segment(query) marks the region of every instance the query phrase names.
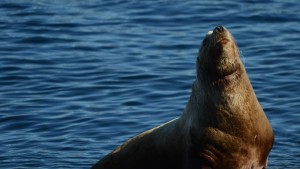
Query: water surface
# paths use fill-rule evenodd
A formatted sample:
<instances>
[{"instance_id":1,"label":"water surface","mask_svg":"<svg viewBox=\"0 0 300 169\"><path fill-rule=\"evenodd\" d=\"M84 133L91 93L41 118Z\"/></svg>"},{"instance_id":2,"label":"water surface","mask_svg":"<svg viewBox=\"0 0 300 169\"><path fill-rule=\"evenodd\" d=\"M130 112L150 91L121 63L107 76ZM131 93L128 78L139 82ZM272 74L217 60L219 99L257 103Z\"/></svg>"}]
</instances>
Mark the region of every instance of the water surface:
<instances>
[{"instance_id":1,"label":"water surface","mask_svg":"<svg viewBox=\"0 0 300 169\"><path fill-rule=\"evenodd\" d=\"M249 76L258 97L275 131L275 143L269 158L269 169L293 169L300 168L300 61L299 50L300 19L299 2L295 0L251 1L217 1L213 0L169 1L162 0L148 1L130 1L122 0L100 1L93 0L85 1L5 1L0 1L0 146L0 168L88 168L97 161L127 139L141 132L173 119L182 113L191 91L191 86L195 78L195 61L199 45L206 33L218 25L224 25L231 31L238 44Z\"/></svg>"}]
</instances>

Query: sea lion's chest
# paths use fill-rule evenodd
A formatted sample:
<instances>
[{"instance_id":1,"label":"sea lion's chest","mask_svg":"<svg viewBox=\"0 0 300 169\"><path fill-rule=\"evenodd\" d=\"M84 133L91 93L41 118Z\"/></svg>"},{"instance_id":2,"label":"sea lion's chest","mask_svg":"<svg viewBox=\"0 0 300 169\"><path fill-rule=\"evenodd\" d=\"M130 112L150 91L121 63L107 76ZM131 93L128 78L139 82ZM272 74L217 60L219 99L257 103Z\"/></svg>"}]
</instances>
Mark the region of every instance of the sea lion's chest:
<instances>
[{"instance_id":1,"label":"sea lion's chest","mask_svg":"<svg viewBox=\"0 0 300 169\"><path fill-rule=\"evenodd\" d=\"M189 144L187 152L187 163L189 169L198 168L206 168L217 169L221 168L224 169L228 168L233 169L249 169L264 168L267 162L267 155L269 152L273 143L272 136L268 136L264 135L264 130L269 131L269 126L265 127L264 125L260 125L260 121L257 121L257 126L251 125L250 124L238 125L236 127L237 132L231 130L235 130L231 125L227 132L223 125L221 128L211 126L209 127L192 127L190 131L189 140Z\"/></svg>"}]
</instances>

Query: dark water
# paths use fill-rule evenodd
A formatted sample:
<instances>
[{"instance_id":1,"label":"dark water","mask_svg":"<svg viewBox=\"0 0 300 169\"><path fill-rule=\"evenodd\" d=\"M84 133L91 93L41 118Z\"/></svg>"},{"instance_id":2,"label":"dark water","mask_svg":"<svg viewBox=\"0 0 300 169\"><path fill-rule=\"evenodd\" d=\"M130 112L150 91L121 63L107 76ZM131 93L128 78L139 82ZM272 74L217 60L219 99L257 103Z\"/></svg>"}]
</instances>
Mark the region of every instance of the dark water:
<instances>
[{"instance_id":1,"label":"dark water","mask_svg":"<svg viewBox=\"0 0 300 169\"><path fill-rule=\"evenodd\" d=\"M184 108L191 91L191 86L195 78L195 59L199 45L206 32L218 25L224 25L232 32L240 48L247 71L260 101L275 131L275 143L269 158L269 169L295 169L300 168L300 17L300 4L297 0L249 1L217 1L213 0L201 1L194 0L188 1L130 1L122 0L100 1L93 0L85 1L2 1L0 3L0 156L0 168L88 168L97 161L125 140L141 132L179 116Z\"/></svg>"}]
</instances>

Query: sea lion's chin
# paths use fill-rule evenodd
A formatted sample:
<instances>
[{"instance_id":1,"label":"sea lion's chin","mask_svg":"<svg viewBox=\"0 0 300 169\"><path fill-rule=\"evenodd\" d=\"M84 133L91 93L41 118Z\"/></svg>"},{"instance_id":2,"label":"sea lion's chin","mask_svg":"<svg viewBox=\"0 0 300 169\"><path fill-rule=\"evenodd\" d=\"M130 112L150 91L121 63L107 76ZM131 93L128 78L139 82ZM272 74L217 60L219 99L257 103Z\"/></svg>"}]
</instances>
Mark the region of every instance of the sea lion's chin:
<instances>
[{"instance_id":1,"label":"sea lion's chin","mask_svg":"<svg viewBox=\"0 0 300 169\"><path fill-rule=\"evenodd\" d=\"M230 63L230 66L223 66L224 68L219 70L218 73L218 77L221 78L225 78L232 75L237 74L240 69L240 64L238 63Z\"/></svg>"},{"instance_id":2,"label":"sea lion's chin","mask_svg":"<svg viewBox=\"0 0 300 169\"><path fill-rule=\"evenodd\" d=\"M241 70L241 65L239 64L235 64L234 66L224 70L222 70L222 72L216 74L211 76L211 84L215 86L226 87L226 86L230 86L236 84L239 80L241 76L242 71Z\"/></svg>"}]
</instances>

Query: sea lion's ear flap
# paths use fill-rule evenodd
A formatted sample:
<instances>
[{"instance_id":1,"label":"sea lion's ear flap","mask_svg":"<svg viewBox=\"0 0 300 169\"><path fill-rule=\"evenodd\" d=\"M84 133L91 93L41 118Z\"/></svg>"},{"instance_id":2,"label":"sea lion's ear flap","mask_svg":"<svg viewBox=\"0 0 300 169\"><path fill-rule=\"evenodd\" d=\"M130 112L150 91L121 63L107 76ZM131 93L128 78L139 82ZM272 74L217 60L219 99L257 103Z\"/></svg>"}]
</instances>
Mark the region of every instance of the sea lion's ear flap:
<instances>
[{"instance_id":1,"label":"sea lion's ear flap","mask_svg":"<svg viewBox=\"0 0 300 169\"><path fill-rule=\"evenodd\" d=\"M202 47L206 46L207 44L208 39L209 38L205 37L202 42Z\"/></svg>"}]
</instances>

